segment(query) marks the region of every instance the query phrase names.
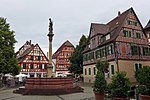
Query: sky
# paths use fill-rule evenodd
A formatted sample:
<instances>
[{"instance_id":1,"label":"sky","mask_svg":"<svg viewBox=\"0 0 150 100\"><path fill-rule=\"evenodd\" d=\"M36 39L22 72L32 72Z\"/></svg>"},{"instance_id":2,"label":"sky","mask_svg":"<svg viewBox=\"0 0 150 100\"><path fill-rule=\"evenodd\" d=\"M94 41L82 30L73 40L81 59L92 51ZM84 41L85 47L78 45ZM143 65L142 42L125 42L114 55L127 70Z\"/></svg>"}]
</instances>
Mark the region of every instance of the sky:
<instances>
[{"instance_id":1,"label":"sky","mask_svg":"<svg viewBox=\"0 0 150 100\"><path fill-rule=\"evenodd\" d=\"M148 0L0 0L0 17L8 18L7 19L7 21L10 25L11 29L15 31L15 37L17 41L15 45L15 51L19 51L18 50L26 41L31 40L33 44L34 44L38 43L41 48L44 51L45 55L48 50L48 38L47 36L48 32L49 20L47 19L51 18L53 22L53 30L54 34L53 41L53 53L67 40L68 40L75 46L77 45L82 35L84 35L88 36L91 22L92 23L101 23L105 24L117 16L118 11L123 12L128 9L132 6L144 28L150 18L150 1Z\"/></svg>"}]
</instances>

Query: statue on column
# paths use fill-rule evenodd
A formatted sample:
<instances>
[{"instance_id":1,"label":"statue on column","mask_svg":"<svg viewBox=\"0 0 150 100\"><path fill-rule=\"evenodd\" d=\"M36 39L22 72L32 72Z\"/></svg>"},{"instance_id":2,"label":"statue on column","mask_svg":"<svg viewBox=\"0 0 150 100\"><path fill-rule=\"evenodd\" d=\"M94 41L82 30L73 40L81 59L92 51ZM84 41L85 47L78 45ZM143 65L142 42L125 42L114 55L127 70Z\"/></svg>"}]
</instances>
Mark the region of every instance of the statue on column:
<instances>
[{"instance_id":1,"label":"statue on column","mask_svg":"<svg viewBox=\"0 0 150 100\"><path fill-rule=\"evenodd\" d=\"M51 18L49 18L49 22L50 20L49 25L49 33L53 33L53 21L52 23Z\"/></svg>"}]
</instances>

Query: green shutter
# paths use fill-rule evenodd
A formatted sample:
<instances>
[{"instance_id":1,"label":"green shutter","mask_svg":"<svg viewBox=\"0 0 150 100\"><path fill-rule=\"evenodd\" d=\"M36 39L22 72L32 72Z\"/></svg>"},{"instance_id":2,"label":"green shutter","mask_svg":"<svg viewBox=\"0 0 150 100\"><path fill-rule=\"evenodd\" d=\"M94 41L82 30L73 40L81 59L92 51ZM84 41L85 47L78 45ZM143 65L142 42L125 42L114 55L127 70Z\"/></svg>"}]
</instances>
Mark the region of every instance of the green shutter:
<instances>
[{"instance_id":1,"label":"green shutter","mask_svg":"<svg viewBox=\"0 0 150 100\"><path fill-rule=\"evenodd\" d=\"M139 69L142 69L142 64L139 64Z\"/></svg>"},{"instance_id":2,"label":"green shutter","mask_svg":"<svg viewBox=\"0 0 150 100\"><path fill-rule=\"evenodd\" d=\"M85 68L85 75L87 75L87 72Z\"/></svg>"},{"instance_id":3,"label":"green shutter","mask_svg":"<svg viewBox=\"0 0 150 100\"><path fill-rule=\"evenodd\" d=\"M94 74L95 76L96 74L96 68L95 67L93 68Z\"/></svg>"},{"instance_id":4,"label":"green shutter","mask_svg":"<svg viewBox=\"0 0 150 100\"><path fill-rule=\"evenodd\" d=\"M135 64L135 69L137 72L138 68L138 64Z\"/></svg>"},{"instance_id":5,"label":"green shutter","mask_svg":"<svg viewBox=\"0 0 150 100\"><path fill-rule=\"evenodd\" d=\"M114 65L111 65L111 73L114 74L115 72Z\"/></svg>"},{"instance_id":6,"label":"green shutter","mask_svg":"<svg viewBox=\"0 0 150 100\"><path fill-rule=\"evenodd\" d=\"M91 68L89 68L89 75L91 75Z\"/></svg>"}]
</instances>

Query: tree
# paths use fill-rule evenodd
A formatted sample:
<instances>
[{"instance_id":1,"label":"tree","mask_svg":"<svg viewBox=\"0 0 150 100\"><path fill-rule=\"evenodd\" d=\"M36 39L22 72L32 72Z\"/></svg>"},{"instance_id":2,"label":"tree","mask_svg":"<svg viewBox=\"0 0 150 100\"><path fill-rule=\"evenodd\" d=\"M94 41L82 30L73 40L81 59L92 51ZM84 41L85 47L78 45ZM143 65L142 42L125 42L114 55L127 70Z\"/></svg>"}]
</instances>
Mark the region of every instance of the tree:
<instances>
[{"instance_id":1,"label":"tree","mask_svg":"<svg viewBox=\"0 0 150 100\"><path fill-rule=\"evenodd\" d=\"M70 60L71 64L68 69L69 70L71 70L69 71L75 74L82 74L83 72L83 57L82 53L85 48L89 43L89 39L85 37L87 36L83 35L82 35L81 39L80 37L79 45L77 45L74 51L71 55Z\"/></svg>"},{"instance_id":2,"label":"tree","mask_svg":"<svg viewBox=\"0 0 150 100\"><path fill-rule=\"evenodd\" d=\"M109 63L106 61L102 61L98 60L96 63L96 67L99 73L100 72L104 74L107 70L109 66Z\"/></svg>"},{"instance_id":3,"label":"tree","mask_svg":"<svg viewBox=\"0 0 150 100\"><path fill-rule=\"evenodd\" d=\"M0 16L0 73L3 74L12 73L10 74L14 75L18 74L20 68L16 58L16 55L14 49L14 45L16 42L15 38L14 37L14 31L10 30L10 27L8 23L6 23L6 19L5 18L1 18Z\"/></svg>"}]
</instances>

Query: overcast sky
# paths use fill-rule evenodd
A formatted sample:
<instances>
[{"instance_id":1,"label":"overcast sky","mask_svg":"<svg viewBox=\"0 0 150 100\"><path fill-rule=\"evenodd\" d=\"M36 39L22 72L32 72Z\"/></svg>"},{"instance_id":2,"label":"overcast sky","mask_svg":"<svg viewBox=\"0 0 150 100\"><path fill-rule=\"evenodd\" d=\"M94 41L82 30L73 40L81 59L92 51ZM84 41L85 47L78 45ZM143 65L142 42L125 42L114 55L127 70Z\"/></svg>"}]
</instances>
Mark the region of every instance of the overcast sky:
<instances>
[{"instance_id":1,"label":"overcast sky","mask_svg":"<svg viewBox=\"0 0 150 100\"><path fill-rule=\"evenodd\" d=\"M118 11L122 12L132 7L136 13L144 28L150 18L150 1L148 0L0 0L0 16L6 18L11 27L11 29L15 31L15 37L18 42L15 46L15 51L16 51L28 40L32 40L32 43L38 43L44 52L48 51L48 36L47 38L48 30L49 18L52 18L54 26L53 28L54 30L53 49L53 53L56 51L61 44L67 40L69 40L72 44L76 46L77 45L79 40L82 35L83 34L87 36L89 34L89 30L90 24L94 22L97 23L106 23L113 19L113 18L117 16Z\"/></svg>"}]
</instances>

